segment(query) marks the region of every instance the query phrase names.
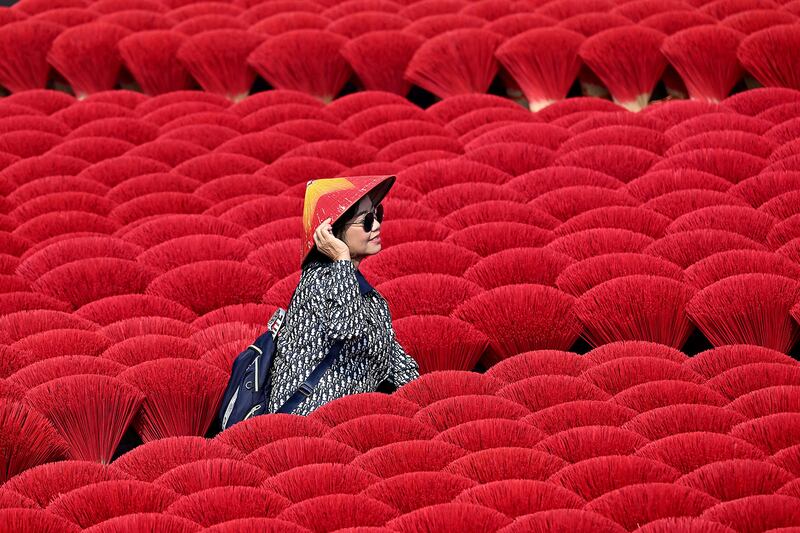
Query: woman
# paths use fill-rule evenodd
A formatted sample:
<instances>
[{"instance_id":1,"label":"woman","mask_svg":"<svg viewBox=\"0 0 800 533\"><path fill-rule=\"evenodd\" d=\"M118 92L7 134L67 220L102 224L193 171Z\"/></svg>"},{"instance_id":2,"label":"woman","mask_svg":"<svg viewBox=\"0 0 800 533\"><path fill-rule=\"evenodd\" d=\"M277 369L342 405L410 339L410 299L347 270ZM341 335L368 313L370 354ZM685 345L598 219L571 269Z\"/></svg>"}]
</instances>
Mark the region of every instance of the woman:
<instances>
[{"instance_id":1,"label":"woman","mask_svg":"<svg viewBox=\"0 0 800 533\"><path fill-rule=\"evenodd\" d=\"M328 402L344 395L375 391L384 379L397 387L419 377L418 364L397 342L386 302L357 269L363 259L381 251L380 233L384 207L380 204L395 181L394 175L373 177L335 178L309 182L306 191L303 220L305 235L301 278L287 311L282 330L279 334L272 375L272 387L268 412L276 412L325 357L335 343L343 343L337 358L310 394L291 413L305 415Z\"/></svg>"}]
</instances>

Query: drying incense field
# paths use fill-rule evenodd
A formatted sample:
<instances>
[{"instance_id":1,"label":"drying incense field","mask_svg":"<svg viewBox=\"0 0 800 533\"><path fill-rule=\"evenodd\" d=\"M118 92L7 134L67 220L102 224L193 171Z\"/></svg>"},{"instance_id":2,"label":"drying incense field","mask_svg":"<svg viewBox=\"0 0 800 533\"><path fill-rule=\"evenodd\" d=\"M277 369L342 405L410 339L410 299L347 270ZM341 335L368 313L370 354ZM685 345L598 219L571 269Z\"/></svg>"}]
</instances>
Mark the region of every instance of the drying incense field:
<instances>
[{"instance_id":1,"label":"drying incense field","mask_svg":"<svg viewBox=\"0 0 800 533\"><path fill-rule=\"evenodd\" d=\"M0 533L384 532L617 533L800 533L800 40L800 0L232 0L24 0L0 11ZM361 271L389 303L398 340L419 364L421 377L401 387L339 398L306 416L260 415L220 432L216 416L235 356L261 333L275 308L286 307L300 276L303 199L308 180L361 175L397 175L397 183L386 200L381 253L362 262Z\"/></svg>"}]
</instances>

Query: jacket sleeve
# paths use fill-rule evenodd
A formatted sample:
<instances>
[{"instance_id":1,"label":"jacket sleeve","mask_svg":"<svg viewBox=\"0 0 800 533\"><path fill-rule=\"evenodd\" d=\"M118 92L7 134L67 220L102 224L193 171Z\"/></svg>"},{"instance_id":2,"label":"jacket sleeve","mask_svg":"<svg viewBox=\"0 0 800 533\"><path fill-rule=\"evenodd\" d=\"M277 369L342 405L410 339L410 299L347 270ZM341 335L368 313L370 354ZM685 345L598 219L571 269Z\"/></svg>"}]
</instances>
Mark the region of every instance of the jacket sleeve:
<instances>
[{"instance_id":1,"label":"jacket sleeve","mask_svg":"<svg viewBox=\"0 0 800 533\"><path fill-rule=\"evenodd\" d=\"M336 341L343 340L347 341L365 335L366 327L366 316L368 309L364 303L359 290L358 281L355 274L355 267L351 261L341 260L319 269L311 297L311 303L318 312L322 323L328 337Z\"/></svg>"},{"instance_id":2,"label":"jacket sleeve","mask_svg":"<svg viewBox=\"0 0 800 533\"><path fill-rule=\"evenodd\" d=\"M419 371L418 364L412 356L406 353L402 347L396 339L393 332L393 340L392 353L390 359L391 366L388 379L394 386L398 388L419 377Z\"/></svg>"}]
</instances>

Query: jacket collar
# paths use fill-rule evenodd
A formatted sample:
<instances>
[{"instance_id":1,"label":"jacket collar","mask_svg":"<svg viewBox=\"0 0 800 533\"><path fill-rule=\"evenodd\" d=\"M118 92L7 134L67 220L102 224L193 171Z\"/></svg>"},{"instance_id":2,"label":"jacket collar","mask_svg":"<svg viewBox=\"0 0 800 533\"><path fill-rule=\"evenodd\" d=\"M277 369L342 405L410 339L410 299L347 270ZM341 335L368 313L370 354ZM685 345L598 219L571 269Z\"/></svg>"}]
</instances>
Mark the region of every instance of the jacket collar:
<instances>
[{"instance_id":1,"label":"jacket collar","mask_svg":"<svg viewBox=\"0 0 800 533\"><path fill-rule=\"evenodd\" d=\"M360 293L362 296L374 290L370 283L366 280L359 270L356 270L356 277L358 282L359 288Z\"/></svg>"},{"instance_id":2,"label":"jacket collar","mask_svg":"<svg viewBox=\"0 0 800 533\"><path fill-rule=\"evenodd\" d=\"M356 268L355 273L359 288L360 295L365 295L374 290L374 288L366 279L360 271ZM315 265L315 267L318 267L323 263L315 262L311 264Z\"/></svg>"}]
</instances>

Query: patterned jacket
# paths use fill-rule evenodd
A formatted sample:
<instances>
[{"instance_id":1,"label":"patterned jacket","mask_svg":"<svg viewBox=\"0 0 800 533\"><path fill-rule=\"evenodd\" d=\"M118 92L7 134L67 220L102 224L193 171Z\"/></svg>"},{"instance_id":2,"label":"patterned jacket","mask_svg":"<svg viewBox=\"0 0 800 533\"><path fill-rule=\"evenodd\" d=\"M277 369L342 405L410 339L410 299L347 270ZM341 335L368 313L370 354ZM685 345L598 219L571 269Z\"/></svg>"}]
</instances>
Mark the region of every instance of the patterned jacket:
<instances>
[{"instance_id":1,"label":"patterned jacket","mask_svg":"<svg viewBox=\"0 0 800 533\"><path fill-rule=\"evenodd\" d=\"M374 392L382 381L386 380L399 387L419 376L418 363L397 343L386 301L364 278L351 261L342 260L328 263L314 262L304 268L296 291L288 308L282 329L279 334L272 373L272 389L267 412L275 412L293 393L323 359L334 342L343 340L344 344L337 360L324 374L312 394L301 402L292 414L306 415L331 400L347 395L366 392Z\"/></svg>"}]
</instances>

